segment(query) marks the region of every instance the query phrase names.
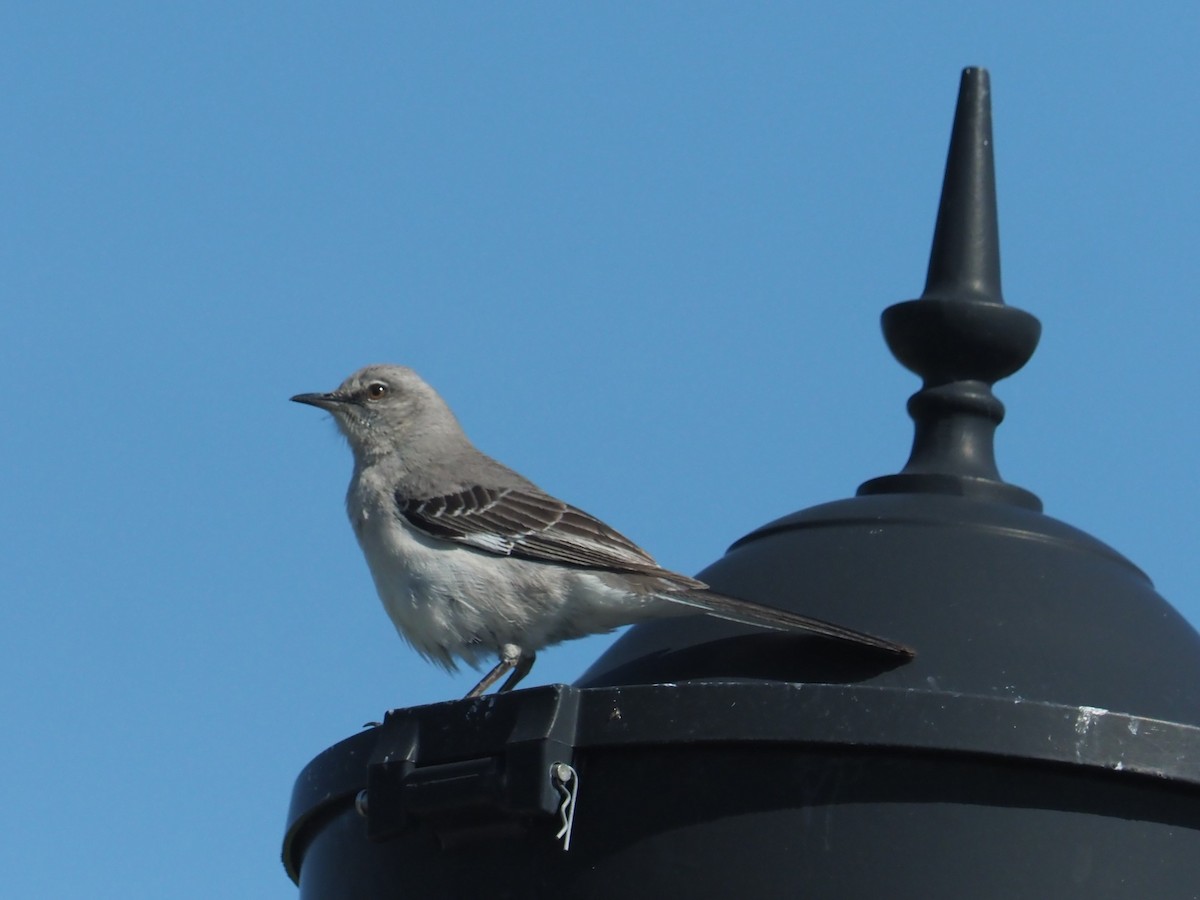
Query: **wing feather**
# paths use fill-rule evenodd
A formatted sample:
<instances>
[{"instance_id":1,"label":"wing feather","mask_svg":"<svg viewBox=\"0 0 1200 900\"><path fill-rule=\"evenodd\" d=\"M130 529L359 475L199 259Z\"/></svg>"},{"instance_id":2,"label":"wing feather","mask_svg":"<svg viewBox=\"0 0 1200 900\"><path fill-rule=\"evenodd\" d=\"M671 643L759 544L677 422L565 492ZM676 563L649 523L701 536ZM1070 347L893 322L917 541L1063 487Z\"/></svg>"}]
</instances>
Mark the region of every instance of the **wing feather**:
<instances>
[{"instance_id":1,"label":"wing feather","mask_svg":"<svg viewBox=\"0 0 1200 900\"><path fill-rule=\"evenodd\" d=\"M667 577L684 587L701 584L660 568L652 557L630 540L591 515L539 491L520 488L493 489L475 486L453 494L419 499L396 498L398 512L410 525L433 536L492 552L541 562L556 563L616 572Z\"/></svg>"}]
</instances>

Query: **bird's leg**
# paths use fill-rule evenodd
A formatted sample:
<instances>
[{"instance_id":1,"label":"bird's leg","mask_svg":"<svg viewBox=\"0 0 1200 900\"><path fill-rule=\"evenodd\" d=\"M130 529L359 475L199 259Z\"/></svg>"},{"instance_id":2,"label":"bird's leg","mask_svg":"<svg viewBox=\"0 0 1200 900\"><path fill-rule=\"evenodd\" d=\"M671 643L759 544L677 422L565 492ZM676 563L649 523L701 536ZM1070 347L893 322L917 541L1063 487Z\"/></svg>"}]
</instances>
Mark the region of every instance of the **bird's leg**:
<instances>
[{"instance_id":1,"label":"bird's leg","mask_svg":"<svg viewBox=\"0 0 1200 900\"><path fill-rule=\"evenodd\" d=\"M522 652L519 659L503 685L499 688L499 692L507 692L512 690L531 670L536 658L536 654L532 652Z\"/></svg>"},{"instance_id":2,"label":"bird's leg","mask_svg":"<svg viewBox=\"0 0 1200 900\"><path fill-rule=\"evenodd\" d=\"M508 643L501 646L499 662L479 682L463 699L477 698L483 694L510 669L512 673L500 691L509 690L516 683L527 674L533 663L533 654L529 654L528 662L526 663L521 648L515 644Z\"/></svg>"}]
</instances>

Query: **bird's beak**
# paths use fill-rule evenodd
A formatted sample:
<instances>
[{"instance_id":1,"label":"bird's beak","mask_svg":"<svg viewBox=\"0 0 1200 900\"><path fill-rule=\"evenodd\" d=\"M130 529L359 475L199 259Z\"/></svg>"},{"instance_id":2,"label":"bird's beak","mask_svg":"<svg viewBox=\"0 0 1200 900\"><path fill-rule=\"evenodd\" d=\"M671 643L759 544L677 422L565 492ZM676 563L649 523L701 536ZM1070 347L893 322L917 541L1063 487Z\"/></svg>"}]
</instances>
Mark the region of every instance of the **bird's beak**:
<instances>
[{"instance_id":1,"label":"bird's beak","mask_svg":"<svg viewBox=\"0 0 1200 900\"><path fill-rule=\"evenodd\" d=\"M345 398L335 393L304 393L290 397L291 401L310 405L327 410L332 412L346 402Z\"/></svg>"}]
</instances>

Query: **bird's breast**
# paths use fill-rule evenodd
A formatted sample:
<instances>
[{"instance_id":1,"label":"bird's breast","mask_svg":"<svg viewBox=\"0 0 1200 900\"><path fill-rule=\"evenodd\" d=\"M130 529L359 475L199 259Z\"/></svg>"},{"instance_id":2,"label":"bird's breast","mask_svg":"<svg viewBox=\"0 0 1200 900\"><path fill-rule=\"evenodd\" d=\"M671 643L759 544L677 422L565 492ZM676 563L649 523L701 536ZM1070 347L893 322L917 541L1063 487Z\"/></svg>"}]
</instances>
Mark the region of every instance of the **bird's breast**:
<instances>
[{"instance_id":1,"label":"bird's breast","mask_svg":"<svg viewBox=\"0 0 1200 900\"><path fill-rule=\"evenodd\" d=\"M352 490L346 501L350 519L384 608L399 632L423 655L450 668L456 658L473 664L492 655L498 647L529 631L531 610L538 605L527 600L549 593L539 568L431 536L415 528L390 507L391 495Z\"/></svg>"}]
</instances>

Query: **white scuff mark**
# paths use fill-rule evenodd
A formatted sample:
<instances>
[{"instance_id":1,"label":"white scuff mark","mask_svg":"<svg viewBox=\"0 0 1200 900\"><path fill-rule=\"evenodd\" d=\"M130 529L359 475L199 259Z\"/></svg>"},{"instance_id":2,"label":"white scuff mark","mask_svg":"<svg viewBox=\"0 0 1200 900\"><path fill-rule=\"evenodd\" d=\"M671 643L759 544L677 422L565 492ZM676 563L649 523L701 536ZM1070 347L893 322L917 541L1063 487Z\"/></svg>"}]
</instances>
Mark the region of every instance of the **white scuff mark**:
<instances>
[{"instance_id":1,"label":"white scuff mark","mask_svg":"<svg viewBox=\"0 0 1200 900\"><path fill-rule=\"evenodd\" d=\"M1137 735L1139 727L1139 720L1130 717L1127 724L1127 727L1131 735Z\"/></svg>"},{"instance_id":2,"label":"white scuff mark","mask_svg":"<svg viewBox=\"0 0 1200 900\"><path fill-rule=\"evenodd\" d=\"M1075 723L1075 731L1077 735L1075 750L1076 759L1083 756L1088 739L1088 735L1094 723L1101 718L1107 715L1109 710L1101 708L1084 706L1079 708Z\"/></svg>"},{"instance_id":3,"label":"white scuff mark","mask_svg":"<svg viewBox=\"0 0 1200 900\"><path fill-rule=\"evenodd\" d=\"M1089 731L1096 720L1108 714L1109 710L1101 708L1082 706L1079 707L1075 725L1076 734L1083 735Z\"/></svg>"}]
</instances>

